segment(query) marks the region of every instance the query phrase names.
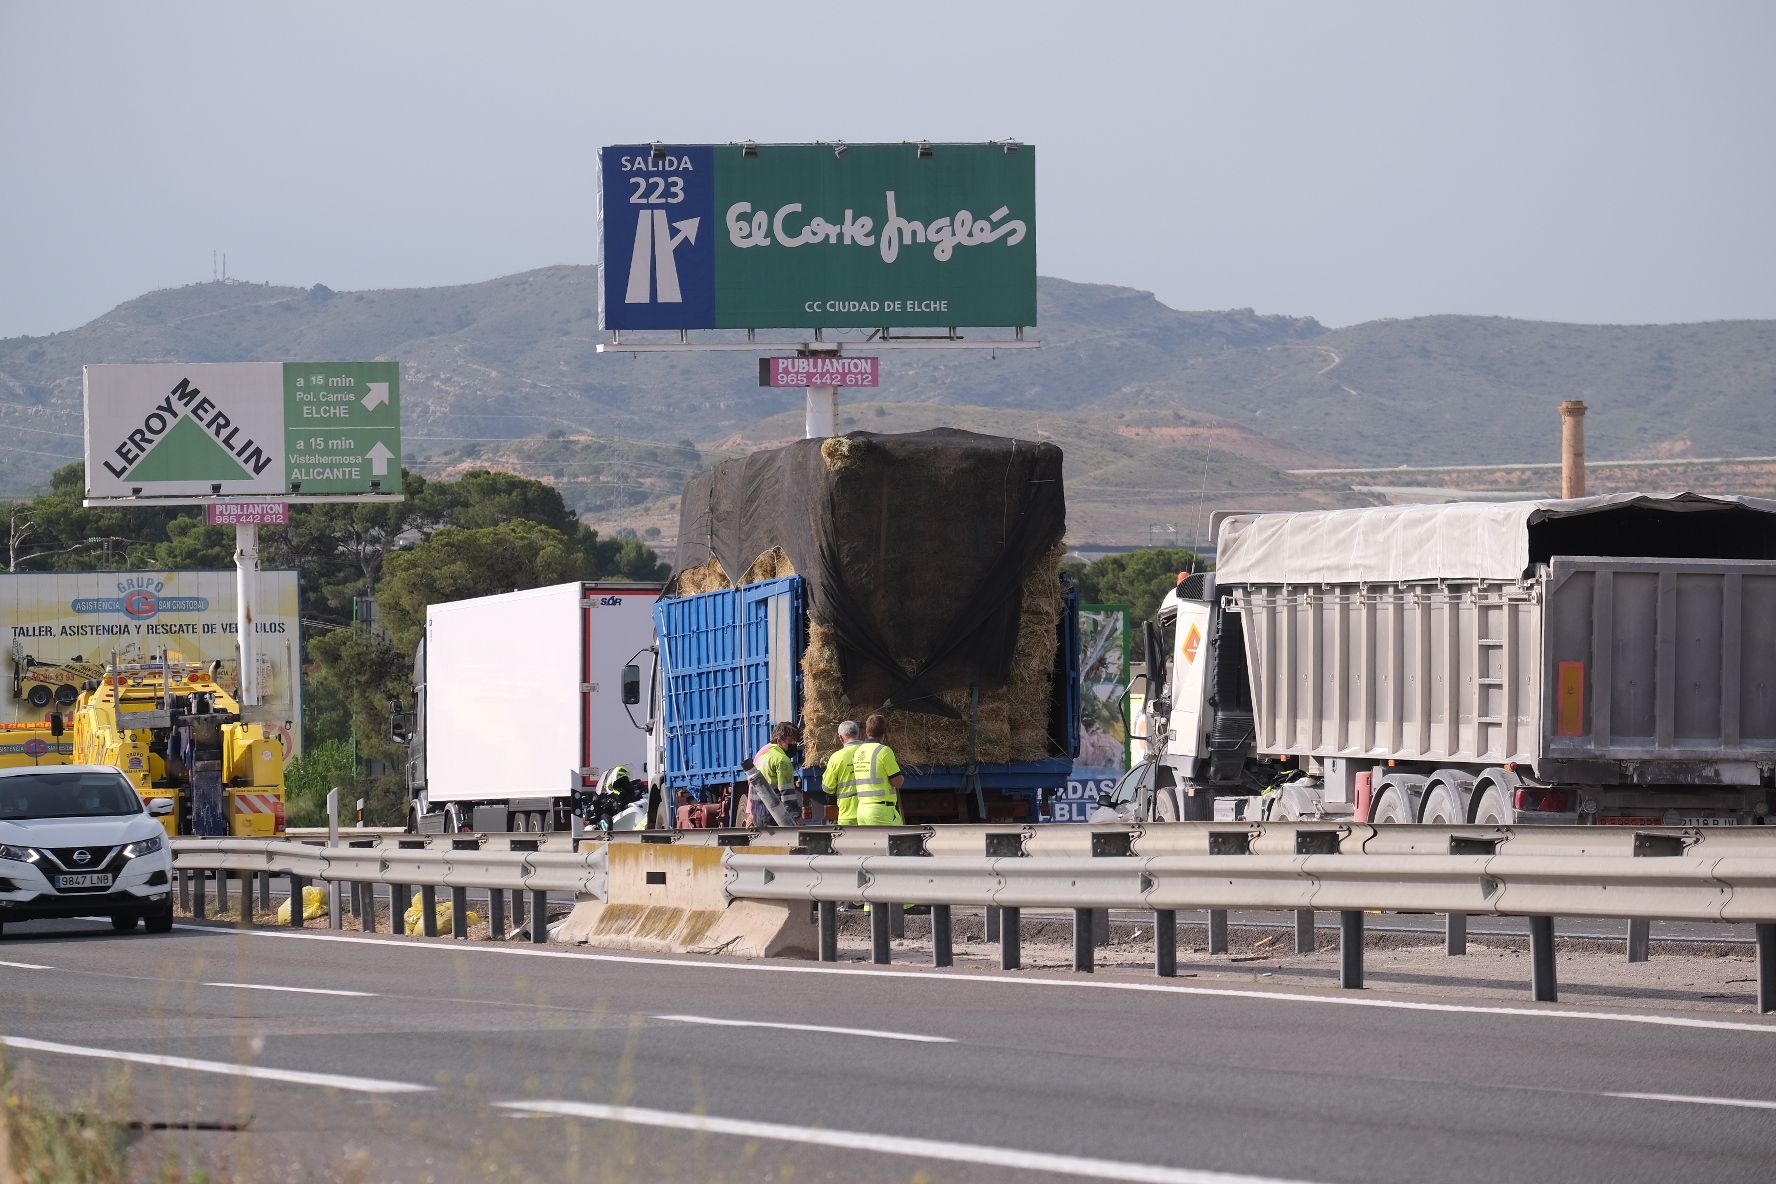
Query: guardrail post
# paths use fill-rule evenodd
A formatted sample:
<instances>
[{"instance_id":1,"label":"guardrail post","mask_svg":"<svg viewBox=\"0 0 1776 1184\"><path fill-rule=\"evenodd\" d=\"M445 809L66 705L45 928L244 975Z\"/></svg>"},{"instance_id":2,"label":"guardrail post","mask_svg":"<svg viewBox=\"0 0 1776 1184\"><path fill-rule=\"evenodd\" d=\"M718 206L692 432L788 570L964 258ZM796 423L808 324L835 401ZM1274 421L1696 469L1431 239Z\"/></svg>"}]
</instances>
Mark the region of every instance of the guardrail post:
<instances>
[{"instance_id":1,"label":"guardrail post","mask_svg":"<svg viewBox=\"0 0 1776 1184\"><path fill-rule=\"evenodd\" d=\"M362 885L363 918L362 931L368 933L376 933L377 917L377 903L376 884L372 882L367 882ZM394 916L393 902L391 897L391 916Z\"/></svg>"},{"instance_id":2,"label":"guardrail post","mask_svg":"<svg viewBox=\"0 0 1776 1184\"><path fill-rule=\"evenodd\" d=\"M189 871L176 869L175 873L178 881L178 904L181 911L191 913L190 898L191 879L195 873Z\"/></svg>"},{"instance_id":3,"label":"guardrail post","mask_svg":"<svg viewBox=\"0 0 1776 1184\"><path fill-rule=\"evenodd\" d=\"M513 929L522 928L525 922L525 903L523 889L513 889L510 893L510 904L511 924Z\"/></svg>"},{"instance_id":4,"label":"guardrail post","mask_svg":"<svg viewBox=\"0 0 1776 1184\"><path fill-rule=\"evenodd\" d=\"M890 938L905 938L905 906L900 903L891 903L880 906L887 910Z\"/></svg>"},{"instance_id":5,"label":"guardrail post","mask_svg":"<svg viewBox=\"0 0 1776 1184\"><path fill-rule=\"evenodd\" d=\"M452 929L452 937L463 940L468 936L467 905L467 888L458 886L451 889L453 914Z\"/></svg>"},{"instance_id":6,"label":"guardrail post","mask_svg":"<svg viewBox=\"0 0 1776 1184\"><path fill-rule=\"evenodd\" d=\"M1154 916L1155 928L1155 958L1156 974L1161 977L1175 977L1177 972L1177 941L1176 937L1177 915L1173 909L1155 910Z\"/></svg>"},{"instance_id":7,"label":"guardrail post","mask_svg":"<svg viewBox=\"0 0 1776 1184\"><path fill-rule=\"evenodd\" d=\"M1094 946L1098 948L1107 948L1110 944L1110 923L1109 908L1096 908L1092 911L1092 938Z\"/></svg>"},{"instance_id":8,"label":"guardrail post","mask_svg":"<svg viewBox=\"0 0 1776 1184\"><path fill-rule=\"evenodd\" d=\"M229 910L229 884L233 874L225 870L218 870L216 874L217 900L217 911L219 916L225 915Z\"/></svg>"},{"instance_id":9,"label":"guardrail post","mask_svg":"<svg viewBox=\"0 0 1776 1184\"><path fill-rule=\"evenodd\" d=\"M1553 917L1528 917L1532 949L1532 995L1536 1002L1557 1002L1557 988Z\"/></svg>"},{"instance_id":10,"label":"guardrail post","mask_svg":"<svg viewBox=\"0 0 1776 1184\"><path fill-rule=\"evenodd\" d=\"M1228 929L1228 912L1222 909L1209 909L1208 914L1207 938L1209 954L1226 954L1229 948Z\"/></svg>"},{"instance_id":11,"label":"guardrail post","mask_svg":"<svg viewBox=\"0 0 1776 1184\"><path fill-rule=\"evenodd\" d=\"M871 937L872 953L871 959L873 963L884 965L891 963L891 913L899 910L897 906L877 902L870 906Z\"/></svg>"},{"instance_id":12,"label":"guardrail post","mask_svg":"<svg viewBox=\"0 0 1776 1184\"><path fill-rule=\"evenodd\" d=\"M1340 984L1343 989L1362 989L1364 985L1364 913L1360 910L1341 910L1340 915L1341 941L1341 961Z\"/></svg>"},{"instance_id":13,"label":"guardrail post","mask_svg":"<svg viewBox=\"0 0 1776 1184\"><path fill-rule=\"evenodd\" d=\"M1021 913L1019 907L1005 906L1001 908L1001 968L1005 970L1014 970L1021 968Z\"/></svg>"},{"instance_id":14,"label":"guardrail post","mask_svg":"<svg viewBox=\"0 0 1776 1184\"><path fill-rule=\"evenodd\" d=\"M818 927L818 957L821 962L833 963L838 961L837 947L838 929L838 902L822 900L817 903Z\"/></svg>"},{"instance_id":15,"label":"guardrail post","mask_svg":"<svg viewBox=\"0 0 1776 1184\"><path fill-rule=\"evenodd\" d=\"M1776 923L1759 923L1755 926L1758 973L1758 1011L1765 1014L1776 1013Z\"/></svg>"},{"instance_id":16,"label":"guardrail post","mask_svg":"<svg viewBox=\"0 0 1776 1184\"><path fill-rule=\"evenodd\" d=\"M1300 954L1312 953L1316 951L1315 912L1311 909L1296 909L1295 914L1295 953Z\"/></svg>"},{"instance_id":17,"label":"guardrail post","mask_svg":"<svg viewBox=\"0 0 1776 1184\"><path fill-rule=\"evenodd\" d=\"M423 884L420 889L422 902L422 933L428 937L437 937L436 900L436 891L435 886L428 884Z\"/></svg>"},{"instance_id":18,"label":"guardrail post","mask_svg":"<svg viewBox=\"0 0 1776 1184\"><path fill-rule=\"evenodd\" d=\"M261 912L269 912L271 908L271 877L270 872L258 874L259 890L259 904Z\"/></svg>"},{"instance_id":19,"label":"guardrail post","mask_svg":"<svg viewBox=\"0 0 1776 1184\"><path fill-rule=\"evenodd\" d=\"M985 925L984 940L989 943L997 943L1001 941L1002 927L1001 910L996 906L987 906L985 913Z\"/></svg>"},{"instance_id":20,"label":"guardrail post","mask_svg":"<svg viewBox=\"0 0 1776 1184\"><path fill-rule=\"evenodd\" d=\"M194 873L195 879L193 888L192 915L196 920L206 920L206 894L209 875L208 871L199 871Z\"/></svg>"},{"instance_id":21,"label":"guardrail post","mask_svg":"<svg viewBox=\"0 0 1776 1184\"><path fill-rule=\"evenodd\" d=\"M406 933L405 914L410 905L411 895L409 885L401 884L390 884L391 902L391 933L402 934Z\"/></svg>"},{"instance_id":22,"label":"guardrail post","mask_svg":"<svg viewBox=\"0 0 1776 1184\"><path fill-rule=\"evenodd\" d=\"M242 873L242 882L240 888L240 908L238 924L240 928L252 928L254 921L253 888L257 873L250 871Z\"/></svg>"},{"instance_id":23,"label":"guardrail post","mask_svg":"<svg viewBox=\"0 0 1776 1184\"><path fill-rule=\"evenodd\" d=\"M1076 908L1073 910L1074 934L1073 970L1080 972L1090 972L1094 971L1093 916L1095 910L1088 908Z\"/></svg>"},{"instance_id":24,"label":"guardrail post","mask_svg":"<svg viewBox=\"0 0 1776 1184\"><path fill-rule=\"evenodd\" d=\"M1626 958L1629 963L1643 963L1649 961L1650 949L1650 920L1643 918L1636 919L1632 918L1628 922L1628 932L1626 946Z\"/></svg>"},{"instance_id":25,"label":"guardrail post","mask_svg":"<svg viewBox=\"0 0 1776 1184\"><path fill-rule=\"evenodd\" d=\"M953 948L951 906L944 904L931 906L931 928L933 951L933 964L937 967L949 967L953 965Z\"/></svg>"},{"instance_id":26,"label":"guardrail post","mask_svg":"<svg viewBox=\"0 0 1776 1184\"><path fill-rule=\"evenodd\" d=\"M533 944L548 944L548 908L546 891L532 891L530 901L531 933Z\"/></svg>"},{"instance_id":27,"label":"guardrail post","mask_svg":"<svg viewBox=\"0 0 1776 1184\"><path fill-rule=\"evenodd\" d=\"M292 875L289 877L290 889L290 927L299 929L304 927L304 906L303 896L307 881L302 876Z\"/></svg>"},{"instance_id":28,"label":"guardrail post","mask_svg":"<svg viewBox=\"0 0 1776 1184\"><path fill-rule=\"evenodd\" d=\"M1468 916L1464 913L1448 913L1446 917L1446 956L1465 956L1467 952L1467 926Z\"/></svg>"},{"instance_id":29,"label":"guardrail post","mask_svg":"<svg viewBox=\"0 0 1776 1184\"><path fill-rule=\"evenodd\" d=\"M507 932L506 923L506 897L504 891L496 889L489 892L490 912L490 932L493 940L503 940Z\"/></svg>"}]
</instances>

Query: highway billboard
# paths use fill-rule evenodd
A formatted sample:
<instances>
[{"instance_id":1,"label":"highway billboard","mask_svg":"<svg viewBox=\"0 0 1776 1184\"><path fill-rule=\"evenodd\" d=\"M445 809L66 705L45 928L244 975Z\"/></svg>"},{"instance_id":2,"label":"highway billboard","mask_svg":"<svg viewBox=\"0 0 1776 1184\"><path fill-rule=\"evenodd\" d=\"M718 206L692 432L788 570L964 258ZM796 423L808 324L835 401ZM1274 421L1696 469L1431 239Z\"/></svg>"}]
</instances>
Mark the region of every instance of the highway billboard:
<instances>
[{"instance_id":1,"label":"highway billboard","mask_svg":"<svg viewBox=\"0 0 1776 1184\"><path fill-rule=\"evenodd\" d=\"M601 323L608 329L1023 327L1036 324L1036 245L1034 148L1019 143L907 144L618 145L600 150Z\"/></svg>"},{"instance_id":2,"label":"highway billboard","mask_svg":"<svg viewBox=\"0 0 1776 1184\"><path fill-rule=\"evenodd\" d=\"M395 362L290 362L286 363L164 363L85 366L84 373L86 496L89 502L148 499L192 503L224 498L294 497L298 500L373 500L400 496L399 367Z\"/></svg>"},{"instance_id":3,"label":"highway billboard","mask_svg":"<svg viewBox=\"0 0 1776 1184\"><path fill-rule=\"evenodd\" d=\"M156 662L164 651L170 660L196 663L221 662L217 680L233 694L238 681L235 571L184 571L0 573L0 622L10 676L0 694L0 719L10 722L40 721L53 711L71 709L84 682L102 677L106 665ZM298 573L292 569L260 571L255 611L256 655L262 698L267 705L287 708L280 735L290 756L300 743L301 698Z\"/></svg>"}]
</instances>

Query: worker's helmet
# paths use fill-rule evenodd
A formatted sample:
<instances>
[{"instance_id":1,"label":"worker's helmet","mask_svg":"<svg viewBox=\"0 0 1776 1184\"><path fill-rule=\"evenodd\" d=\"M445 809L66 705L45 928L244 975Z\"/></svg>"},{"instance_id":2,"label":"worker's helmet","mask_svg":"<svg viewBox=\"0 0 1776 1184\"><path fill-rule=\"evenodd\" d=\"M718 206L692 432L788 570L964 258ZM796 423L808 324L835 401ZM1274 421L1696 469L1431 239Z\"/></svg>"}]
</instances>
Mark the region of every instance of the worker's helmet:
<instances>
[{"instance_id":1,"label":"worker's helmet","mask_svg":"<svg viewBox=\"0 0 1776 1184\"><path fill-rule=\"evenodd\" d=\"M602 776L599 783L599 790L605 792L613 792L625 787L630 780L630 774L626 767L619 764L606 771Z\"/></svg>"}]
</instances>

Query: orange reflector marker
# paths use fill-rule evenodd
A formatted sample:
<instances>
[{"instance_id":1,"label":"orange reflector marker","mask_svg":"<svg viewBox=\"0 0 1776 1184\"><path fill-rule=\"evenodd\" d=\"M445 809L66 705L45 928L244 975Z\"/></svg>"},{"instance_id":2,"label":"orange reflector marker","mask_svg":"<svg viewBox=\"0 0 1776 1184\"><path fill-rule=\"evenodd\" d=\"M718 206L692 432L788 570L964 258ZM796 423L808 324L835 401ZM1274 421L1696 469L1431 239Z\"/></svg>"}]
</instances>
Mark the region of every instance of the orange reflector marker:
<instances>
[{"instance_id":1,"label":"orange reflector marker","mask_svg":"<svg viewBox=\"0 0 1776 1184\"><path fill-rule=\"evenodd\" d=\"M1558 670L1558 736L1581 736L1585 735L1584 718L1584 696L1585 664L1580 661L1561 661Z\"/></svg>"}]
</instances>

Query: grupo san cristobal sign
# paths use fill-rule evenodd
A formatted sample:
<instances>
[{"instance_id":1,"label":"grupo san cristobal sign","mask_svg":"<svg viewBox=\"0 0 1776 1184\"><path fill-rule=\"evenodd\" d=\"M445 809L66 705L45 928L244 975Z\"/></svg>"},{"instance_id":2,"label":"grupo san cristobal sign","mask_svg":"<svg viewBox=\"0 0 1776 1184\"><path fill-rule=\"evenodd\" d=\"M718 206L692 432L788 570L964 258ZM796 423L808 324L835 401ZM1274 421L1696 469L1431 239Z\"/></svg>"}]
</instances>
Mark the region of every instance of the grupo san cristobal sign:
<instances>
[{"instance_id":1,"label":"grupo san cristobal sign","mask_svg":"<svg viewBox=\"0 0 1776 1184\"><path fill-rule=\"evenodd\" d=\"M600 151L601 324L609 330L710 328L1032 326L1036 323L1036 245L1034 148L1009 142L984 144L636 145L606 147Z\"/></svg>"}]
</instances>

